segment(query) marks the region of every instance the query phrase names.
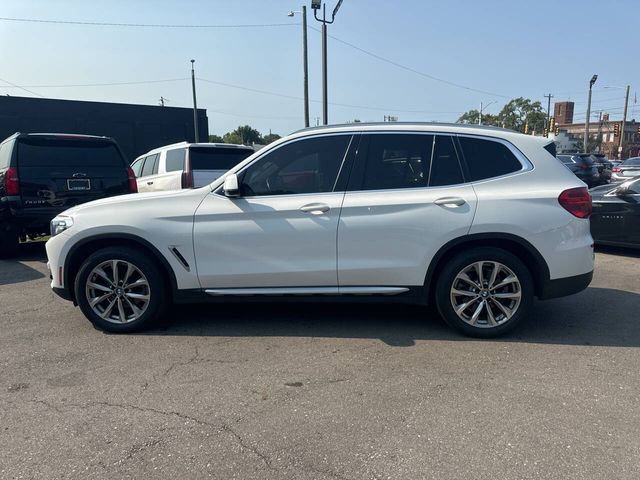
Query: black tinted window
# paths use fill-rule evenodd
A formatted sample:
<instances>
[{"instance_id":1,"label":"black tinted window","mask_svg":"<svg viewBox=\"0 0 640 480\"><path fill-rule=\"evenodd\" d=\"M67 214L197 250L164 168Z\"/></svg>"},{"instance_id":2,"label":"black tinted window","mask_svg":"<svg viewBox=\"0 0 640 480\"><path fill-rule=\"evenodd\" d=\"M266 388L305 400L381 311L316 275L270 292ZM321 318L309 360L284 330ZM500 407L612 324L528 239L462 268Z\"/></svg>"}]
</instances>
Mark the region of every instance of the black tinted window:
<instances>
[{"instance_id":1,"label":"black tinted window","mask_svg":"<svg viewBox=\"0 0 640 480\"><path fill-rule=\"evenodd\" d=\"M227 148L197 147L191 147L189 150L189 161L191 170L229 170L245 159L253 153L253 149Z\"/></svg>"},{"instance_id":2,"label":"black tinted window","mask_svg":"<svg viewBox=\"0 0 640 480\"><path fill-rule=\"evenodd\" d=\"M503 144L496 141L480 139L468 137L459 137L465 160L469 170L471 180L474 181L500 176L521 170L522 166L512 152Z\"/></svg>"},{"instance_id":3,"label":"black tinted window","mask_svg":"<svg viewBox=\"0 0 640 480\"><path fill-rule=\"evenodd\" d=\"M351 138L350 134L304 139L287 144L267 154L244 172L241 187L243 195L251 196L256 195L300 194L309 193L328 192L332 191Z\"/></svg>"},{"instance_id":4,"label":"black tinted window","mask_svg":"<svg viewBox=\"0 0 640 480\"><path fill-rule=\"evenodd\" d=\"M429 167L433 145L433 136L422 134L374 134L369 136L369 144L362 188L366 190L391 189L419 187L427 186L429 174Z\"/></svg>"},{"instance_id":5,"label":"black tinted window","mask_svg":"<svg viewBox=\"0 0 640 480\"><path fill-rule=\"evenodd\" d=\"M458 159L453 142L453 138L448 136L436 135L435 140L428 186L443 186L459 184L464 182Z\"/></svg>"},{"instance_id":6,"label":"black tinted window","mask_svg":"<svg viewBox=\"0 0 640 480\"><path fill-rule=\"evenodd\" d=\"M185 154L186 150L183 148L179 149L174 149L166 151L166 170L167 172L184 170L184 166Z\"/></svg>"},{"instance_id":7,"label":"black tinted window","mask_svg":"<svg viewBox=\"0 0 640 480\"><path fill-rule=\"evenodd\" d=\"M105 142L73 140L23 139L19 142L18 153L18 162L21 167L44 167L51 168L55 166L80 167L93 166L123 167L124 162L115 144Z\"/></svg>"},{"instance_id":8,"label":"black tinted window","mask_svg":"<svg viewBox=\"0 0 640 480\"><path fill-rule=\"evenodd\" d=\"M142 169L141 176L146 176L154 174L157 170L157 163L159 154L147 156Z\"/></svg>"}]
</instances>

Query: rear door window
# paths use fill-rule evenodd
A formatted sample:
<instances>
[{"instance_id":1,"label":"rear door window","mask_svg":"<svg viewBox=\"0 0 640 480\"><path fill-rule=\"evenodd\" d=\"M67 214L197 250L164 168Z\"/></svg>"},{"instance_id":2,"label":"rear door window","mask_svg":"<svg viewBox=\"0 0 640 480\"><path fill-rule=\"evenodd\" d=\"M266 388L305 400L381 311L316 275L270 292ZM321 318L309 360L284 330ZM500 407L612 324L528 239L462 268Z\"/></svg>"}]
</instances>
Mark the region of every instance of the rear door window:
<instances>
[{"instance_id":1,"label":"rear door window","mask_svg":"<svg viewBox=\"0 0 640 480\"><path fill-rule=\"evenodd\" d=\"M191 147L189 150L189 161L191 170L229 170L245 159L253 153L252 149L205 147Z\"/></svg>"},{"instance_id":2,"label":"rear door window","mask_svg":"<svg viewBox=\"0 0 640 480\"><path fill-rule=\"evenodd\" d=\"M178 149L174 149L166 151L166 172L181 171L185 169L185 155L186 149L182 148Z\"/></svg>"},{"instance_id":3,"label":"rear door window","mask_svg":"<svg viewBox=\"0 0 640 480\"><path fill-rule=\"evenodd\" d=\"M513 153L507 146L500 142L492 140L461 136L458 137L462 148L464 159L469 171L471 181L475 181L502 176L522 170L523 166Z\"/></svg>"},{"instance_id":4,"label":"rear door window","mask_svg":"<svg viewBox=\"0 0 640 480\"><path fill-rule=\"evenodd\" d=\"M141 175L142 177L151 175L157 172L157 166L159 154L156 154L147 156L142 169Z\"/></svg>"}]
</instances>

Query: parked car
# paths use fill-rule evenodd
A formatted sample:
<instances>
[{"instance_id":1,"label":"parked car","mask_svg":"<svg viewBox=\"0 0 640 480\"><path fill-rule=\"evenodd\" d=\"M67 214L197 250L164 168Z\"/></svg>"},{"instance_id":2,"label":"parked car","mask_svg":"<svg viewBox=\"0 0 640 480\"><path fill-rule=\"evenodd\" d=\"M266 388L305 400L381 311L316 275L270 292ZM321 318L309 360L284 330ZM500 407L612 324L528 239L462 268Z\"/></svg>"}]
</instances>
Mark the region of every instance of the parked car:
<instances>
[{"instance_id":1,"label":"parked car","mask_svg":"<svg viewBox=\"0 0 640 480\"><path fill-rule=\"evenodd\" d=\"M562 154L557 156L558 160L559 160L582 181L589 186L599 185L601 182L601 178L598 169L593 160L589 155L585 156L578 154Z\"/></svg>"},{"instance_id":2,"label":"parked car","mask_svg":"<svg viewBox=\"0 0 640 480\"><path fill-rule=\"evenodd\" d=\"M54 292L78 304L86 317L98 327L116 333L149 328L160 319L170 303L255 298L312 296L330 298L426 303L435 302L446 322L470 336L491 337L508 331L524 318L534 296L543 299L576 293L590 284L594 264L589 222L591 201L587 188L554 158L549 140L493 127L454 125L398 124L357 124L306 129L268 145L204 188L167 192L158 192L101 200L68 210L52 221L52 237L46 245Z\"/></svg>"},{"instance_id":3,"label":"parked car","mask_svg":"<svg viewBox=\"0 0 640 480\"><path fill-rule=\"evenodd\" d=\"M593 213L591 219L591 230L594 241L598 244L640 247L640 177L622 183L598 187L591 190L593 201Z\"/></svg>"},{"instance_id":4,"label":"parked car","mask_svg":"<svg viewBox=\"0 0 640 480\"><path fill-rule=\"evenodd\" d=\"M612 169L612 180L617 181L624 181L635 177L640 176L640 157L632 157L624 161Z\"/></svg>"},{"instance_id":5,"label":"parked car","mask_svg":"<svg viewBox=\"0 0 640 480\"><path fill-rule=\"evenodd\" d=\"M138 192L170 190L176 190L184 188L198 188L209 184L250 155L254 153L254 149L248 146L231 144L207 143L189 143L183 142L151 150L146 154L139 157L132 163L132 168L137 178Z\"/></svg>"},{"instance_id":6,"label":"parked car","mask_svg":"<svg viewBox=\"0 0 640 480\"><path fill-rule=\"evenodd\" d=\"M612 174L612 170L613 166L611 162L607 159L605 155L600 153L593 153L588 155L594 160L594 164L597 168L600 175L600 184L606 184L610 183Z\"/></svg>"},{"instance_id":7,"label":"parked car","mask_svg":"<svg viewBox=\"0 0 640 480\"><path fill-rule=\"evenodd\" d=\"M0 256L11 256L15 254L21 238L49 235L49 223L59 213L79 204L101 198L136 192L137 188L134 175L113 138L71 134L16 133L3 141L0 146Z\"/></svg>"}]
</instances>

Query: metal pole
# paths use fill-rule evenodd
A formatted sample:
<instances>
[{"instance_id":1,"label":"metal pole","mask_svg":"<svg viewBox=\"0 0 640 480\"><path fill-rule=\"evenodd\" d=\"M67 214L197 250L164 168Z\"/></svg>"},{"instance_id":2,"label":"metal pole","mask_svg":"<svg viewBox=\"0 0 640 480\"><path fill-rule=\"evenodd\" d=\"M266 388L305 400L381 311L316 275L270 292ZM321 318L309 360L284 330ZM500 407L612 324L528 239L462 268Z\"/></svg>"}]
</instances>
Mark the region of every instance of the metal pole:
<instances>
[{"instance_id":1,"label":"metal pole","mask_svg":"<svg viewBox=\"0 0 640 480\"><path fill-rule=\"evenodd\" d=\"M192 67L191 72L192 82L193 104L194 126L194 133L195 133L194 137L195 143L199 142L198 113L197 112L196 92L195 79L194 64L195 60L193 58L191 61Z\"/></svg>"},{"instance_id":2,"label":"metal pole","mask_svg":"<svg viewBox=\"0 0 640 480\"><path fill-rule=\"evenodd\" d=\"M483 104L481 101L480 106L479 115L478 124L479 125L483 124L482 123L482 118Z\"/></svg>"},{"instance_id":3,"label":"metal pole","mask_svg":"<svg viewBox=\"0 0 640 480\"><path fill-rule=\"evenodd\" d=\"M623 117L622 126L620 134L620 146L618 154L618 158L620 161L623 157L623 150L625 130L628 106L628 102L630 87L628 84L626 88L625 101Z\"/></svg>"},{"instance_id":4,"label":"metal pole","mask_svg":"<svg viewBox=\"0 0 640 480\"><path fill-rule=\"evenodd\" d=\"M326 4L323 4L322 40L322 78L323 100L323 124L328 126L328 104L327 81L327 37L326 14Z\"/></svg>"},{"instance_id":5,"label":"metal pole","mask_svg":"<svg viewBox=\"0 0 640 480\"><path fill-rule=\"evenodd\" d=\"M592 88L591 82L589 88L588 103L585 124L584 141L583 141L585 153L588 153L589 125L590 116L591 110Z\"/></svg>"},{"instance_id":6,"label":"metal pole","mask_svg":"<svg viewBox=\"0 0 640 480\"><path fill-rule=\"evenodd\" d=\"M303 34L303 48L304 76L304 115L305 127L309 127L309 102L308 79L308 58L307 35L307 15L306 6L302 6Z\"/></svg>"},{"instance_id":7,"label":"metal pole","mask_svg":"<svg viewBox=\"0 0 640 480\"><path fill-rule=\"evenodd\" d=\"M550 93L544 97L548 99L547 116L546 122L547 132L549 135L550 123L550 103L552 97L553 97Z\"/></svg>"}]
</instances>

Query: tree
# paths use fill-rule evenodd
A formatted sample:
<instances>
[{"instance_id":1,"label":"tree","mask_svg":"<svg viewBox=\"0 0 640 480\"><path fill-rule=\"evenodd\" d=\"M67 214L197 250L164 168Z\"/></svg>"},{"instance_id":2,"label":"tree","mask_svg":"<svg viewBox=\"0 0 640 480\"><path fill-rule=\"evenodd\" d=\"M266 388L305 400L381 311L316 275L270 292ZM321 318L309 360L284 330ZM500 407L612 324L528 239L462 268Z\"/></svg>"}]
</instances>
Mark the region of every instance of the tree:
<instances>
[{"instance_id":1,"label":"tree","mask_svg":"<svg viewBox=\"0 0 640 480\"><path fill-rule=\"evenodd\" d=\"M498 122L506 128L521 132L524 132L526 123L530 132L533 130L540 132L543 130L546 118L546 114L543 110L541 103L539 101L533 102L529 99L519 97L508 102L503 108L498 115Z\"/></svg>"},{"instance_id":2,"label":"tree","mask_svg":"<svg viewBox=\"0 0 640 480\"><path fill-rule=\"evenodd\" d=\"M281 136L277 134L269 133L262 138L262 144L267 145L281 138Z\"/></svg>"},{"instance_id":3,"label":"tree","mask_svg":"<svg viewBox=\"0 0 640 480\"><path fill-rule=\"evenodd\" d=\"M224 142L223 137L213 134L214 135L209 135L209 142L214 143L222 143Z\"/></svg>"},{"instance_id":4,"label":"tree","mask_svg":"<svg viewBox=\"0 0 640 480\"><path fill-rule=\"evenodd\" d=\"M224 143L231 143L249 145L255 143L261 143L262 139L260 132L259 132L248 125L243 125L245 126L240 126L233 131L226 133L223 137Z\"/></svg>"},{"instance_id":5,"label":"tree","mask_svg":"<svg viewBox=\"0 0 640 480\"><path fill-rule=\"evenodd\" d=\"M525 126L528 122L528 131L542 132L544 127L546 116L539 101L534 102L529 99L519 97L508 102L497 115L485 114L482 115L482 125L488 125L499 126L522 132L524 132ZM479 111L474 109L466 112L458 118L457 123L474 124L478 124Z\"/></svg>"}]
</instances>

